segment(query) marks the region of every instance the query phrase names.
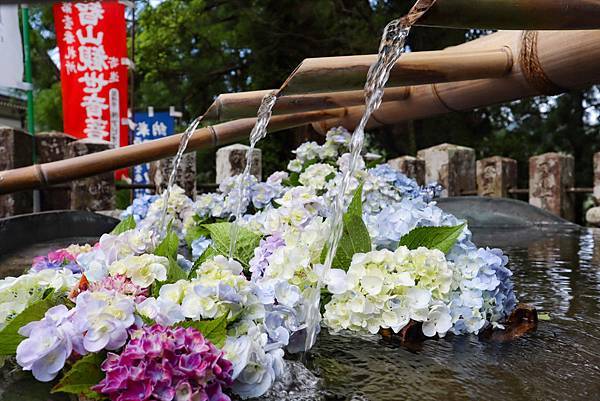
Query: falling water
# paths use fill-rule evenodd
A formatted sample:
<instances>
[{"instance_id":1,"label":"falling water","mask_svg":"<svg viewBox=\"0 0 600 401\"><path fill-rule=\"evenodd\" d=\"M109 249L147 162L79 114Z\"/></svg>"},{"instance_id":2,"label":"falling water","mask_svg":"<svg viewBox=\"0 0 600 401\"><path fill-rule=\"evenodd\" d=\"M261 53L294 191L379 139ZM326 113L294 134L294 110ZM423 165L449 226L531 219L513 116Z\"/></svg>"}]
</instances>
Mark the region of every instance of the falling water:
<instances>
[{"instance_id":1,"label":"falling water","mask_svg":"<svg viewBox=\"0 0 600 401\"><path fill-rule=\"evenodd\" d=\"M369 69L364 89L366 105L364 113L352 136L350 147L351 159L347 170L345 171L333 204L332 216L330 218L330 232L328 242L328 248L323 271L318 280L316 287L311 290L308 298L306 349L310 349L315 342L320 320L320 314L319 310L322 281L327 275L331 267L337 248L342 236L343 230L344 198L355 171L364 144L364 130L372 113L379 108L382 100L385 85L389 77L391 69L404 51L404 44L410 30L410 25L406 23L407 19L398 19L389 23L385 28L380 45L377 60Z\"/></svg>"},{"instance_id":2,"label":"falling water","mask_svg":"<svg viewBox=\"0 0 600 401\"><path fill-rule=\"evenodd\" d=\"M247 181L250 176L253 152L257 143L266 136L268 126L277 97L277 92L273 91L263 97L257 115L257 120L250 134L250 146L246 154L246 164L237 187L238 194L234 212L235 219L230 229L230 238L229 259L233 258L234 252L236 247L239 229L239 225L243 212L243 205L247 195L248 189L248 185Z\"/></svg>"},{"instance_id":3,"label":"falling water","mask_svg":"<svg viewBox=\"0 0 600 401\"><path fill-rule=\"evenodd\" d=\"M159 237L162 237L165 233L166 227L165 227L167 212L168 214L168 203L171 191L176 179L177 171L189 141L191 137L201 122L202 115L191 122L182 135L178 150L173 160L172 167L169 178L164 197L164 203L159 224Z\"/></svg>"}]
</instances>

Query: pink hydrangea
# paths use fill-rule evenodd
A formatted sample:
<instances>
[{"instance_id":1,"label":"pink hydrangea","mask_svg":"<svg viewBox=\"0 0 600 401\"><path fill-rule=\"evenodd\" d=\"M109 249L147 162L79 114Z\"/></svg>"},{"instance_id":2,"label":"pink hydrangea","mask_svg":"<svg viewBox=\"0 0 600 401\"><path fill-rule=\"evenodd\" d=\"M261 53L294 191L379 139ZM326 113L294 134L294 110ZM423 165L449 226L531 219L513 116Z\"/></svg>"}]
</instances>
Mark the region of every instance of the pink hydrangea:
<instances>
[{"instance_id":1,"label":"pink hydrangea","mask_svg":"<svg viewBox=\"0 0 600 401\"><path fill-rule=\"evenodd\" d=\"M120 354L109 353L106 359L101 366L106 375L104 379L92 389L108 396L111 401L174 401L230 401L229 397L222 392L223 387L232 385L232 363L225 359L222 352L202 336L200 332L193 328L167 327L155 324L133 331L129 342Z\"/></svg>"},{"instance_id":2,"label":"pink hydrangea","mask_svg":"<svg viewBox=\"0 0 600 401\"><path fill-rule=\"evenodd\" d=\"M148 288L142 288L132 283L130 279L122 275L117 275L115 276L108 276L97 282L90 283L88 289L90 291L100 291L111 292L113 291L125 295L134 297L136 303L144 301L149 294Z\"/></svg>"},{"instance_id":3,"label":"pink hydrangea","mask_svg":"<svg viewBox=\"0 0 600 401\"><path fill-rule=\"evenodd\" d=\"M33 258L31 270L33 272L38 272L42 270L49 269L59 270L60 269L66 268L70 270L74 273L80 273L82 268L77 264L75 256L64 249L54 251L49 252L47 256L40 256Z\"/></svg>"}]
</instances>

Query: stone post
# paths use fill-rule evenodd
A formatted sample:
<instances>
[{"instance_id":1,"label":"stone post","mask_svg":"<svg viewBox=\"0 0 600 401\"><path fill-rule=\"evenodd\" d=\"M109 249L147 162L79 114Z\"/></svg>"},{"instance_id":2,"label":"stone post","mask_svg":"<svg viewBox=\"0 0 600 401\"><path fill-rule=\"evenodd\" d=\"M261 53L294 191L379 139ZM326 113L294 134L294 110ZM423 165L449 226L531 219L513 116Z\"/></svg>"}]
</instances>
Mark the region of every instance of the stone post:
<instances>
[{"instance_id":1,"label":"stone post","mask_svg":"<svg viewBox=\"0 0 600 401\"><path fill-rule=\"evenodd\" d=\"M197 191L196 174L196 152L185 153L182 158L178 168L175 183L185 190L186 194L193 199L195 199ZM156 187L160 187L164 190L167 187L170 174L172 170L173 162L173 158L167 158L151 163L149 173L150 179Z\"/></svg>"},{"instance_id":2,"label":"stone post","mask_svg":"<svg viewBox=\"0 0 600 401\"><path fill-rule=\"evenodd\" d=\"M547 153L529 158L529 203L566 219L573 221L575 216L574 207L574 198L573 193L568 192L568 189L574 186L575 182L574 175L574 157L558 153Z\"/></svg>"},{"instance_id":3,"label":"stone post","mask_svg":"<svg viewBox=\"0 0 600 401\"><path fill-rule=\"evenodd\" d=\"M225 179L242 173L245 167L246 161L246 154L249 147L242 144L234 144L219 149L216 154L216 183L219 184ZM252 163L251 174L254 175L260 182L262 173L261 156L261 149L254 149L252 156L253 160Z\"/></svg>"},{"instance_id":4,"label":"stone post","mask_svg":"<svg viewBox=\"0 0 600 401\"><path fill-rule=\"evenodd\" d=\"M497 156L486 158L477 161L477 192L479 196L494 197L509 197L508 190L517 187L517 161L513 159Z\"/></svg>"},{"instance_id":5,"label":"stone post","mask_svg":"<svg viewBox=\"0 0 600 401\"><path fill-rule=\"evenodd\" d=\"M593 197L595 198L596 204L600 204L600 152L596 152L593 157L594 179Z\"/></svg>"},{"instance_id":6,"label":"stone post","mask_svg":"<svg viewBox=\"0 0 600 401\"><path fill-rule=\"evenodd\" d=\"M115 196L116 192L115 185L115 178L113 172L105 173L71 182L71 209L76 210L101 211L115 209ZM112 144L106 141L89 139L83 139L71 142L67 146L67 155L69 158L98 152L113 148Z\"/></svg>"},{"instance_id":7,"label":"stone post","mask_svg":"<svg viewBox=\"0 0 600 401\"><path fill-rule=\"evenodd\" d=\"M67 148L68 144L76 140L76 138L67 134L60 132L52 131L39 133L35 135L36 145L37 162L41 164L61 160L67 158ZM65 210L70 208L71 199L70 194L70 188L56 188L52 189L40 190L41 208L42 211L55 210Z\"/></svg>"},{"instance_id":8,"label":"stone post","mask_svg":"<svg viewBox=\"0 0 600 401\"><path fill-rule=\"evenodd\" d=\"M27 166L32 164L33 151L33 139L27 132L17 129L4 126L0 126L0 170L7 170ZM0 196L0 217L5 217L32 212L33 208L33 191L23 191Z\"/></svg>"},{"instance_id":9,"label":"stone post","mask_svg":"<svg viewBox=\"0 0 600 401\"><path fill-rule=\"evenodd\" d=\"M419 185L425 185L426 162L422 159L410 156L403 156L388 161L388 164L408 177L416 180Z\"/></svg>"},{"instance_id":10,"label":"stone post","mask_svg":"<svg viewBox=\"0 0 600 401\"><path fill-rule=\"evenodd\" d=\"M418 151L417 157L425 160L426 166L426 172L425 179L427 183L435 181L442 185L444 188L441 197L455 196L460 196L466 193L474 194L476 190L476 161L474 149L466 147L450 144L442 144Z\"/></svg>"}]
</instances>

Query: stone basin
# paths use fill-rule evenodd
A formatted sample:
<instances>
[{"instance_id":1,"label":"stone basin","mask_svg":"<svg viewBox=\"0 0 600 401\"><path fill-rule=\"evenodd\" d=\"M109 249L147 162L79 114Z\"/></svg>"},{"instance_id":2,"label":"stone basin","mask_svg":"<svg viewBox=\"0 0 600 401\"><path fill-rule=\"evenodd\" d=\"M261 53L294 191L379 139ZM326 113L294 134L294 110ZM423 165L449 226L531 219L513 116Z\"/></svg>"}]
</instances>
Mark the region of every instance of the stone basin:
<instances>
[{"instance_id":1,"label":"stone basin","mask_svg":"<svg viewBox=\"0 0 600 401\"><path fill-rule=\"evenodd\" d=\"M441 208L469 220L475 242L481 246L502 247L511 259L516 294L522 302L530 303L550 319L540 321L537 331L509 343L498 343L471 336L447 336L442 339L401 346L387 342L378 337L335 335L323 330L316 345L309 354L288 356L294 360L283 379L262 400L387 401L414 400L510 399L519 401L540 400L590 400L600 393L600 231L584 229L517 201L464 198L439 200ZM30 264L30 257L72 242L90 241L112 228L117 220L85 212L59 212L2 220L0 224L1 266L11 265L9 270L21 272ZM66 398L48 395L50 385L35 382L29 374L4 368L0 388L0 401L58 401Z\"/></svg>"}]
</instances>

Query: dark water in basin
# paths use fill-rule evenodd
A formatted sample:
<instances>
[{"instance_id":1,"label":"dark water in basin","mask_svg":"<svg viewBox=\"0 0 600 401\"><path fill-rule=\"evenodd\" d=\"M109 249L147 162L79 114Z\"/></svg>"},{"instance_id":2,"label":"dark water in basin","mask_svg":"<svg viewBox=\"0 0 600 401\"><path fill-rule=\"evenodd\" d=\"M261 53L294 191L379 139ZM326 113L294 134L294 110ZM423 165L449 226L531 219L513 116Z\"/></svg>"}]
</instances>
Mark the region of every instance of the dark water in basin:
<instances>
[{"instance_id":1,"label":"dark water in basin","mask_svg":"<svg viewBox=\"0 0 600 401\"><path fill-rule=\"evenodd\" d=\"M511 258L511 268L514 273L515 289L520 301L535 305L539 311L549 313L552 320L541 322L537 331L511 343L500 344L483 341L474 336L450 337L440 340L427 341L416 349L397 348L377 341L322 334L310 362L311 369L324 380L323 386L330 400L368 400L372 401L493 399L528 400L583 400L600 399L600 231L564 231L539 230L488 232L479 230L474 237L480 246L501 246Z\"/></svg>"},{"instance_id":2,"label":"dark water in basin","mask_svg":"<svg viewBox=\"0 0 600 401\"><path fill-rule=\"evenodd\" d=\"M551 321L541 321L537 331L511 343L500 344L483 341L474 336L450 337L440 340L431 340L411 349L393 346L377 340L333 335L322 332L318 343L305 362L312 373L295 366L294 383L288 383L293 391L279 389L265 399L272 400L381 401L416 400L589 400L600 399L600 231L542 230L475 231L475 240L479 245L501 247L510 256L516 291L520 301L533 304L542 312L550 313ZM15 375L0 377L0 401L49 400L44 385L33 385L33 379L24 379L14 383ZM320 378L320 383L314 383L312 374ZM17 256L12 260L18 265Z\"/></svg>"}]
</instances>

